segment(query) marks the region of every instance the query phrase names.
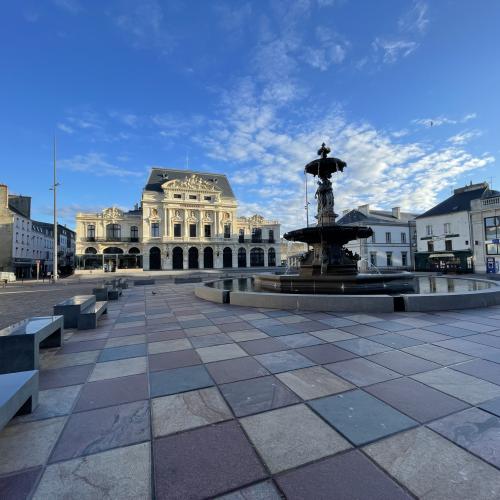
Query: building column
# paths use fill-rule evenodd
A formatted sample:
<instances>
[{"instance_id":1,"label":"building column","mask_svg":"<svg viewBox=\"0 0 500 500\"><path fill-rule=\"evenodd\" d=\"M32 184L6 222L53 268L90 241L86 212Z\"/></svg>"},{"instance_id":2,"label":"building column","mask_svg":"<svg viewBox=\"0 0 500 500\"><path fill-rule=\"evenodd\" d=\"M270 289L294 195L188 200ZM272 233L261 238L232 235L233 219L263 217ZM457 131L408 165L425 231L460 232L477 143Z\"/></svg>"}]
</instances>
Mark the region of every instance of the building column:
<instances>
[{"instance_id":1,"label":"building column","mask_svg":"<svg viewBox=\"0 0 500 500\"><path fill-rule=\"evenodd\" d=\"M198 247L197 245L198 251L198 263L199 269L204 269L204 255L203 248L200 244Z\"/></svg>"},{"instance_id":2,"label":"building column","mask_svg":"<svg viewBox=\"0 0 500 500\"><path fill-rule=\"evenodd\" d=\"M233 268L237 268L238 266L238 248L232 248L232 266Z\"/></svg>"},{"instance_id":3,"label":"building column","mask_svg":"<svg viewBox=\"0 0 500 500\"><path fill-rule=\"evenodd\" d=\"M183 269L189 269L189 260L188 255L189 249L189 245L184 245L183 248Z\"/></svg>"},{"instance_id":4,"label":"building column","mask_svg":"<svg viewBox=\"0 0 500 500\"><path fill-rule=\"evenodd\" d=\"M268 249L266 248L264 248L264 266L267 267L268 267Z\"/></svg>"},{"instance_id":5,"label":"building column","mask_svg":"<svg viewBox=\"0 0 500 500\"><path fill-rule=\"evenodd\" d=\"M251 249L248 245L246 248L245 246L246 252L245 251L246 259L246 266L247 268L250 267L250 251Z\"/></svg>"},{"instance_id":6,"label":"building column","mask_svg":"<svg viewBox=\"0 0 500 500\"><path fill-rule=\"evenodd\" d=\"M149 264L149 249L145 249L143 255L143 270L147 271L150 267Z\"/></svg>"}]
</instances>

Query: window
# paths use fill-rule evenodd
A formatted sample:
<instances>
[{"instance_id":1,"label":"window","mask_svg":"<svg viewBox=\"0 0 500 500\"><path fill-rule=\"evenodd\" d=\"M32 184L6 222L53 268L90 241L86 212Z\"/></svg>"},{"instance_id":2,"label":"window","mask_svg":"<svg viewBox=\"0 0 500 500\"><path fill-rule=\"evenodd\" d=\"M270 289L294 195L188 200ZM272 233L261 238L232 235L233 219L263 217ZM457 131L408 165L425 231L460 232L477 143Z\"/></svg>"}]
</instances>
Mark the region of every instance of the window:
<instances>
[{"instance_id":1,"label":"window","mask_svg":"<svg viewBox=\"0 0 500 500\"><path fill-rule=\"evenodd\" d=\"M261 243L262 241L262 229L260 228L253 228L252 231L252 242L255 243Z\"/></svg>"},{"instance_id":2,"label":"window","mask_svg":"<svg viewBox=\"0 0 500 500\"><path fill-rule=\"evenodd\" d=\"M408 263L407 252L401 252L401 262L404 267L408 266Z\"/></svg>"},{"instance_id":3,"label":"window","mask_svg":"<svg viewBox=\"0 0 500 500\"><path fill-rule=\"evenodd\" d=\"M269 243L274 243L274 231L275 230L271 229L269 231Z\"/></svg>"},{"instance_id":4,"label":"window","mask_svg":"<svg viewBox=\"0 0 500 500\"><path fill-rule=\"evenodd\" d=\"M406 237L406 233L405 232L401 232L401 243L406 243L407 241Z\"/></svg>"},{"instance_id":5,"label":"window","mask_svg":"<svg viewBox=\"0 0 500 500\"><path fill-rule=\"evenodd\" d=\"M118 224L109 224L106 226L106 230L107 240L110 241L116 241L120 240L121 236L121 226Z\"/></svg>"},{"instance_id":6,"label":"window","mask_svg":"<svg viewBox=\"0 0 500 500\"><path fill-rule=\"evenodd\" d=\"M91 224L90 223L87 227L87 236L90 240L90 238L94 239L95 237L95 225Z\"/></svg>"},{"instance_id":7,"label":"window","mask_svg":"<svg viewBox=\"0 0 500 500\"><path fill-rule=\"evenodd\" d=\"M377 253L375 252L370 252L370 264L374 266L376 266L377 260Z\"/></svg>"},{"instance_id":8,"label":"window","mask_svg":"<svg viewBox=\"0 0 500 500\"><path fill-rule=\"evenodd\" d=\"M445 240L445 250L447 251L451 251L453 250L452 245L452 240Z\"/></svg>"},{"instance_id":9,"label":"window","mask_svg":"<svg viewBox=\"0 0 500 500\"><path fill-rule=\"evenodd\" d=\"M434 243L432 241L428 241L427 244L427 248L428 252L433 252L434 250Z\"/></svg>"},{"instance_id":10,"label":"window","mask_svg":"<svg viewBox=\"0 0 500 500\"><path fill-rule=\"evenodd\" d=\"M190 224L189 227L189 234L191 238L195 238L196 236L196 224Z\"/></svg>"},{"instance_id":11,"label":"window","mask_svg":"<svg viewBox=\"0 0 500 500\"><path fill-rule=\"evenodd\" d=\"M391 233L386 231L385 236L386 243L391 243Z\"/></svg>"},{"instance_id":12,"label":"window","mask_svg":"<svg viewBox=\"0 0 500 500\"><path fill-rule=\"evenodd\" d=\"M212 199L212 197L210 196L204 196L204 200L207 201L211 201Z\"/></svg>"},{"instance_id":13,"label":"window","mask_svg":"<svg viewBox=\"0 0 500 500\"><path fill-rule=\"evenodd\" d=\"M153 223L151 223L151 237L159 237L160 235L160 229L158 221Z\"/></svg>"},{"instance_id":14,"label":"window","mask_svg":"<svg viewBox=\"0 0 500 500\"><path fill-rule=\"evenodd\" d=\"M486 244L486 253L489 255L499 255L500 253L500 245L496 244Z\"/></svg>"},{"instance_id":15,"label":"window","mask_svg":"<svg viewBox=\"0 0 500 500\"><path fill-rule=\"evenodd\" d=\"M371 243L376 243L376 238L375 233L374 231L371 237Z\"/></svg>"},{"instance_id":16,"label":"window","mask_svg":"<svg viewBox=\"0 0 500 500\"><path fill-rule=\"evenodd\" d=\"M131 226L130 232L130 236L132 241L137 241L139 236L138 231L138 227L136 226Z\"/></svg>"},{"instance_id":17,"label":"window","mask_svg":"<svg viewBox=\"0 0 500 500\"><path fill-rule=\"evenodd\" d=\"M182 195L180 194L175 194L173 195L174 199L181 199L182 197Z\"/></svg>"},{"instance_id":18,"label":"window","mask_svg":"<svg viewBox=\"0 0 500 500\"><path fill-rule=\"evenodd\" d=\"M444 226L444 234L450 234L451 232L451 224L449 223L445 223Z\"/></svg>"},{"instance_id":19,"label":"window","mask_svg":"<svg viewBox=\"0 0 500 500\"><path fill-rule=\"evenodd\" d=\"M210 238L211 236L211 225L209 224L205 224L204 227L204 234L205 238Z\"/></svg>"},{"instance_id":20,"label":"window","mask_svg":"<svg viewBox=\"0 0 500 500\"><path fill-rule=\"evenodd\" d=\"M432 236L433 234L433 230L432 225L427 225L426 228L426 235L428 236Z\"/></svg>"},{"instance_id":21,"label":"window","mask_svg":"<svg viewBox=\"0 0 500 500\"><path fill-rule=\"evenodd\" d=\"M244 238L245 232L244 228L240 228L239 231L239 235L238 239L239 243L243 243L244 242Z\"/></svg>"},{"instance_id":22,"label":"window","mask_svg":"<svg viewBox=\"0 0 500 500\"><path fill-rule=\"evenodd\" d=\"M181 225L180 223L176 223L175 225L174 223L174 237L181 237Z\"/></svg>"},{"instance_id":23,"label":"window","mask_svg":"<svg viewBox=\"0 0 500 500\"><path fill-rule=\"evenodd\" d=\"M485 239L488 240L496 239L500 237L500 217L488 217L484 219L485 229Z\"/></svg>"},{"instance_id":24,"label":"window","mask_svg":"<svg viewBox=\"0 0 500 500\"><path fill-rule=\"evenodd\" d=\"M189 195L189 199L192 200L196 200L197 198L197 196L195 195Z\"/></svg>"},{"instance_id":25,"label":"window","mask_svg":"<svg viewBox=\"0 0 500 500\"><path fill-rule=\"evenodd\" d=\"M229 224L225 224L224 227L224 238L230 238L231 236L231 225Z\"/></svg>"},{"instance_id":26,"label":"window","mask_svg":"<svg viewBox=\"0 0 500 500\"><path fill-rule=\"evenodd\" d=\"M387 267L392 266L392 252L386 252L386 265L389 266Z\"/></svg>"}]
</instances>

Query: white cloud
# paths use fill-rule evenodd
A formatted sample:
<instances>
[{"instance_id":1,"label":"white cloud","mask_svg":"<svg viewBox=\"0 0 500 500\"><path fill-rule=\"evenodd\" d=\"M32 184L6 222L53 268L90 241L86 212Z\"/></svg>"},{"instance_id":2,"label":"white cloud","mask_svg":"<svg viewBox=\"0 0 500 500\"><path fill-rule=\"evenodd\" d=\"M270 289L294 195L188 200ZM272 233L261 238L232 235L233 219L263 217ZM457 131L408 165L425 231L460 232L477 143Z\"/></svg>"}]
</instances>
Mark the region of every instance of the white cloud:
<instances>
[{"instance_id":1,"label":"white cloud","mask_svg":"<svg viewBox=\"0 0 500 500\"><path fill-rule=\"evenodd\" d=\"M438 127L444 125L452 125L465 123L476 118L478 114L474 113L469 113L460 118L452 118L441 115L431 118L421 118L412 120L412 123L423 126L430 127Z\"/></svg>"},{"instance_id":2,"label":"white cloud","mask_svg":"<svg viewBox=\"0 0 500 500\"><path fill-rule=\"evenodd\" d=\"M74 133L74 129L68 125L63 123L58 123L57 126L58 129L68 134L72 134Z\"/></svg>"},{"instance_id":3,"label":"white cloud","mask_svg":"<svg viewBox=\"0 0 500 500\"><path fill-rule=\"evenodd\" d=\"M403 39L390 39L377 37L372 44L374 50L376 54L380 52L382 55L382 61L387 64L391 64L402 58L407 57L417 49L419 45L417 42Z\"/></svg>"},{"instance_id":4,"label":"white cloud","mask_svg":"<svg viewBox=\"0 0 500 500\"><path fill-rule=\"evenodd\" d=\"M403 32L416 32L421 34L425 32L429 24L429 20L427 16L428 10L428 4L420 0L415 0L413 6L413 7L398 20L398 27Z\"/></svg>"},{"instance_id":5,"label":"white cloud","mask_svg":"<svg viewBox=\"0 0 500 500\"><path fill-rule=\"evenodd\" d=\"M134 127L138 126L139 122L139 116L133 113L121 112L115 111L111 111L109 114L111 118L113 118L130 127Z\"/></svg>"},{"instance_id":6,"label":"white cloud","mask_svg":"<svg viewBox=\"0 0 500 500\"><path fill-rule=\"evenodd\" d=\"M78 0L52 0L53 4L65 11L69 13L74 15L77 14L83 10L82 6Z\"/></svg>"},{"instance_id":7,"label":"white cloud","mask_svg":"<svg viewBox=\"0 0 500 500\"><path fill-rule=\"evenodd\" d=\"M128 177L144 177L144 172L137 170L131 170L125 169L115 164L110 162L106 159L106 155L92 152L84 155L76 155L71 158L62 159L58 162L58 166L63 169L70 170L76 172L82 172L91 174L99 177L102 176L112 176L121 178Z\"/></svg>"},{"instance_id":8,"label":"white cloud","mask_svg":"<svg viewBox=\"0 0 500 500\"><path fill-rule=\"evenodd\" d=\"M471 140L482 135L481 131L477 130L474 130L470 131L464 131L454 135L449 138L448 137L448 142L450 142L456 145L462 145L467 143Z\"/></svg>"}]
</instances>

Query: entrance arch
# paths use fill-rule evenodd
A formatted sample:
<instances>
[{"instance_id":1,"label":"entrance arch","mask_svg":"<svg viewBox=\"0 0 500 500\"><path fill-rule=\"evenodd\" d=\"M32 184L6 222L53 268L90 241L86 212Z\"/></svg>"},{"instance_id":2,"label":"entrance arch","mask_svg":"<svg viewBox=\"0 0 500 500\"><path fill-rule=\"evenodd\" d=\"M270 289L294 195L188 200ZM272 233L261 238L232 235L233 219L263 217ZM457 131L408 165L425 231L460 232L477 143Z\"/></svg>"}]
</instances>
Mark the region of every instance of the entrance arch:
<instances>
[{"instance_id":1,"label":"entrance arch","mask_svg":"<svg viewBox=\"0 0 500 500\"><path fill-rule=\"evenodd\" d=\"M191 269L197 269L199 266L199 260L198 262L199 254L198 249L195 247L191 247L188 251L188 268Z\"/></svg>"},{"instance_id":2,"label":"entrance arch","mask_svg":"<svg viewBox=\"0 0 500 500\"><path fill-rule=\"evenodd\" d=\"M89 247L85 249L84 253L87 254L91 254L95 255L97 254L97 250L93 247Z\"/></svg>"},{"instance_id":3,"label":"entrance arch","mask_svg":"<svg viewBox=\"0 0 500 500\"><path fill-rule=\"evenodd\" d=\"M204 268L213 268L213 249L210 247L206 247L204 250L204 256L203 254L204 262Z\"/></svg>"},{"instance_id":4,"label":"entrance arch","mask_svg":"<svg viewBox=\"0 0 500 500\"><path fill-rule=\"evenodd\" d=\"M232 266L232 251L230 247L225 247L223 250L223 267L226 268L231 268Z\"/></svg>"},{"instance_id":5,"label":"entrance arch","mask_svg":"<svg viewBox=\"0 0 500 500\"><path fill-rule=\"evenodd\" d=\"M105 254L123 254L123 250L121 248L115 247L108 247L103 250L104 255Z\"/></svg>"},{"instance_id":6,"label":"entrance arch","mask_svg":"<svg viewBox=\"0 0 500 500\"><path fill-rule=\"evenodd\" d=\"M273 267L276 266L276 253L274 248L270 248L268 251L268 265L269 267Z\"/></svg>"},{"instance_id":7,"label":"entrance arch","mask_svg":"<svg viewBox=\"0 0 500 500\"><path fill-rule=\"evenodd\" d=\"M253 267L263 267L264 265L264 250L261 248L252 248L250 254L250 266Z\"/></svg>"},{"instance_id":8,"label":"entrance arch","mask_svg":"<svg viewBox=\"0 0 500 500\"><path fill-rule=\"evenodd\" d=\"M157 247L152 247L150 250L150 264L149 266L150 270L160 270L161 268L161 252L159 248Z\"/></svg>"},{"instance_id":9,"label":"entrance arch","mask_svg":"<svg viewBox=\"0 0 500 500\"><path fill-rule=\"evenodd\" d=\"M173 269L183 269L183 249L180 247L175 247L172 252L172 265Z\"/></svg>"},{"instance_id":10,"label":"entrance arch","mask_svg":"<svg viewBox=\"0 0 500 500\"><path fill-rule=\"evenodd\" d=\"M238 266L239 268L246 267L246 249L242 247L238 249Z\"/></svg>"}]
</instances>

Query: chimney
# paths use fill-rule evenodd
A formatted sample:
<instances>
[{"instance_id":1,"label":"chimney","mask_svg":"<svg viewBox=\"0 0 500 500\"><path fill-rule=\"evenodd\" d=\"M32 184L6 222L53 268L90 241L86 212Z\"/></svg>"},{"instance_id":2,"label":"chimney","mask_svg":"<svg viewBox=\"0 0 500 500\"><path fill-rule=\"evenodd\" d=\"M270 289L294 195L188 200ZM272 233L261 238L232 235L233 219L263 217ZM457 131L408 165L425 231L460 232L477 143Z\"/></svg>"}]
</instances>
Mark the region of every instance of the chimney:
<instances>
[{"instance_id":1,"label":"chimney","mask_svg":"<svg viewBox=\"0 0 500 500\"><path fill-rule=\"evenodd\" d=\"M358 207L358 211L365 215L365 216L369 216L370 214L370 206L369 204L365 204Z\"/></svg>"},{"instance_id":2,"label":"chimney","mask_svg":"<svg viewBox=\"0 0 500 500\"><path fill-rule=\"evenodd\" d=\"M8 209L8 186L4 184L0 184L0 209Z\"/></svg>"},{"instance_id":3,"label":"chimney","mask_svg":"<svg viewBox=\"0 0 500 500\"><path fill-rule=\"evenodd\" d=\"M393 207L392 210L392 216L397 219L400 219L401 217L401 211L400 207Z\"/></svg>"}]
</instances>

